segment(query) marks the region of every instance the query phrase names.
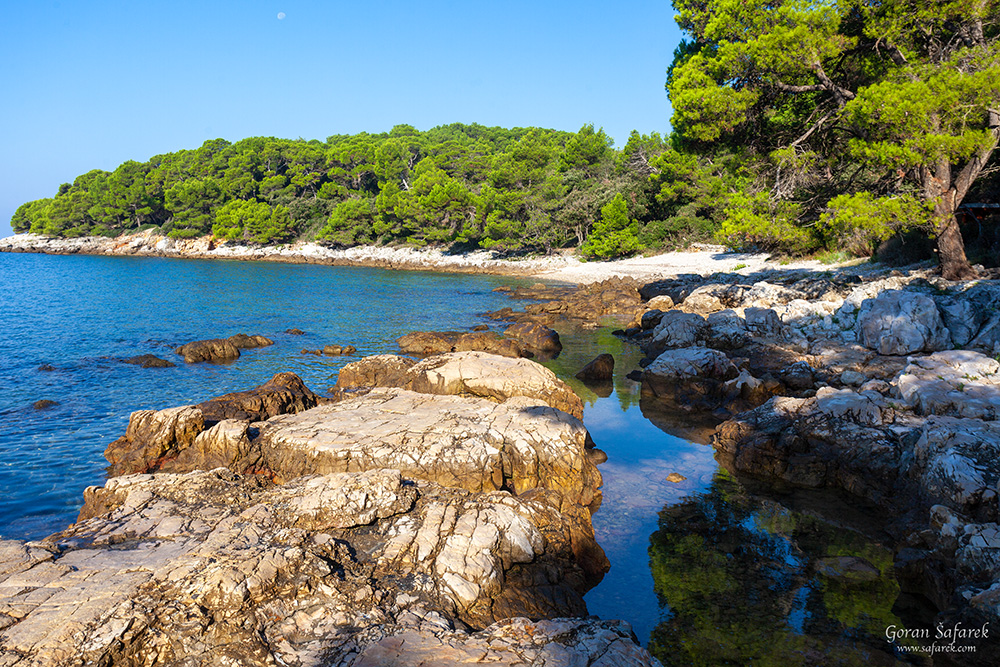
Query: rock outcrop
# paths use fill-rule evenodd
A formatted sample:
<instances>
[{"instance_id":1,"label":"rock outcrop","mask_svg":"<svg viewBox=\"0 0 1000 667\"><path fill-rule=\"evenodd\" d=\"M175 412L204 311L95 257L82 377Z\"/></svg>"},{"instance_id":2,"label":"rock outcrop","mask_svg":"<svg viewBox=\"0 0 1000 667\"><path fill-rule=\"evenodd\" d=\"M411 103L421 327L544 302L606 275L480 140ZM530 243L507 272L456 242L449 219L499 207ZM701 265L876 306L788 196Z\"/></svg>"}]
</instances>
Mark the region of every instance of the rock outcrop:
<instances>
[{"instance_id":1,"label":"rock outcrop","mask_svg":"<svg viewBox=\"0 0 1000 667\"><path fill-rule=\"evenodd\" d=\"M279 373L267 383L247 392L239 392L212 399L196 406L185 406L157 411L145 410L132 413L125 435L109 445L105 452L110 476L133 473L159 471L186 471L198 468L231 467L238 461L244 462L235 468L241 472L251 470L256 461L248 458L249 449L241 443L245 438L246 424L289 412L296 412L318 405L319 397L309 390L294 373ZM242 427L224 422L241 419Z\"/></svg>"},{"instance_id":2,"label":"rock outcrop","mask_svg":"<svg viewBox=\"0 0 1000 667\"><path fill-rule=\"evenodd\" d=\"M589 437L580 420L529 395L550 387L546 369L527 361L473 353L455 353L416 364L393 357L363 360L344 375L366 380L404 377L427 392L382 387L311 408L316 398L293 374L280 374L264 386L192 406L134 413L126 436L108 448L113 470L154 469L157 474L127 474L86 490L84 507L74 526L38 542L0 541L0 665L106 664L115 666L210 664L273 665L404 665L475 660L514 666L527 659L555 664L656 665L624 623L565 617L586 615L583 594L602 577L609 563L594 538L589 508L599 503L600 476L588 451ZM491 369L482 385L469 374L470 369Z\"/></svg>"},{"instance_id":3,"label":"rock outcrop","mask_svg":"<svg viewBox=\"0 0 1000 667\"><path fill-rule=\"evenodd\" d=\"M192 342L181 346L175 349L175 353L184 357L185 363L197 363L201 362L222 363L239 358L240 354L239 350L257 348L272 345L273 341L263 336L255 335L237 334L225 339L211 339Z\"/></svg>"},{"instance_id":4,"label":"rock outcrop","mask_svg":"<svg viewBox=\"0 0 1000 667\"><path fill-rule=\"evenodd\" d=\"M411 366L411 361L389 355L369 357L354 364L348 364L340 372L336 388L341 391L355 391L375 387L399 387L418 392L445 395L472 395L502 402L518 395L563 411L581 420L584 406L573 390L542 365L526 359L513 359L480 352L456 352L433 356Z\"/></svg>"},{"instance_id":5,"label":"rock outcrop","mask_svg":"<svg viewBox=\"0 0 1000 667\"><path fill-rule=\"evenodd\" d=\"M397 341L401 351L406 354L425 356L451 352L470 351L480 351L515 358L532 355L515 340L502 337L492 332L475 331L466 333L456 332L416 332L402 336Z\"/></svg>"},{"instance_id":6,"label":"rock outcrop","mask_svg":"<svg viewBox=\"0 0 1000 667\"><path fill-rule=\"evenodd\" d=\"M5 665L280 664L357 665L359 652L367 664L411 664L431 646L461 654L511 634L501 629L469 632L513 616L543 617L584 611L581 595L593 573L576 566L570 522L544 502L501 493L476 495L423 482L413 484L391 470L307 476L279 487L261 478L219 471L112 478L103 488L89 488L80 522L38 543L0 541L0 660ZM654 663L613 624L581 620L544 622L537 627L563 629L571 635L554 644L551 633L533 649L592 655L613 645L645 666ZM513 620L500 627L536 627L532 622ZM506 655L503 641L492 650Z\"/></svg>"}]
</instances>

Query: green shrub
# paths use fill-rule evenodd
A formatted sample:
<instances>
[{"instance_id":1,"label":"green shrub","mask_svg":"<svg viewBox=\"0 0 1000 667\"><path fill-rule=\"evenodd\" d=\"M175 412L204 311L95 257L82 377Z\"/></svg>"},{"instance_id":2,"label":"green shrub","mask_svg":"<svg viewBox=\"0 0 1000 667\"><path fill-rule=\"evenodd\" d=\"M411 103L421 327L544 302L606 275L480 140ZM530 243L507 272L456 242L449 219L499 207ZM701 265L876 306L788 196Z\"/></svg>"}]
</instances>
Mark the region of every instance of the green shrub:
<instances>
[{"instance_id":1,"label":"green shrub","mask_svg":"<svg viewBox=\"0 0 1000 667\"><path fill-rule=\"evenodd\" d=\"M591 234L581 247L581 254L588 259L608 259L632 255L639 251L641 247L638 237L639 227L637 220L629 221L627 204L623 195L619 193L615 198L601 209L601 220L595 223Z\"/></svg>"},{"instance_id":2,"label":"green shrub","mask_svg":"<svg viewBox=\"0 0 1000 667\"><path fill-rule=\"evenodd\" d=\"M772 200L766 192L753 195L734 193L725 209L726 218L716 234L716 239L731 249L739 251L773 251L796 255L805 254L819 247L819 239L808 229L795 225L800 206L794 202Z\"/></svg>"}]
</instances>

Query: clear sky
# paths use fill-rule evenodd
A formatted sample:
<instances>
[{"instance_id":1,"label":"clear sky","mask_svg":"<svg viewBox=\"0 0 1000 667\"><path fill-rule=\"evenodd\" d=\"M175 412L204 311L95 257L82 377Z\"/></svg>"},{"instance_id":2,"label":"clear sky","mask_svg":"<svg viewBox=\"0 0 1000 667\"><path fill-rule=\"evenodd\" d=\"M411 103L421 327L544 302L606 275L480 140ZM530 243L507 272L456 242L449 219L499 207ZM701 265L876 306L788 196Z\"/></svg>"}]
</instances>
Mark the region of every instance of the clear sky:
<instances>
[{"instance_id":1,"label":"clear sky","mask_svg":"<svg viewBox=\"0 0 1000 667\"><path fill-rule=\"evenodd\" d=\"M9 219L22 202L54 195L59 185L95 168L111 170L128 159L144 161L157 154L195 147L214 137L234 141L251 136L320 139L336 134L386 131L403 122L422 130L454 122L514 127L534 126L575 131L588 122L602 128L622 147L631 131L667 133L671 110L664 90L665 72L680 37L669 0L467 2L374 0L367 2L331 0L69 1L34 0L5 4L0 43L0 236L10 235Z\"/></svg>"}]
</instances>

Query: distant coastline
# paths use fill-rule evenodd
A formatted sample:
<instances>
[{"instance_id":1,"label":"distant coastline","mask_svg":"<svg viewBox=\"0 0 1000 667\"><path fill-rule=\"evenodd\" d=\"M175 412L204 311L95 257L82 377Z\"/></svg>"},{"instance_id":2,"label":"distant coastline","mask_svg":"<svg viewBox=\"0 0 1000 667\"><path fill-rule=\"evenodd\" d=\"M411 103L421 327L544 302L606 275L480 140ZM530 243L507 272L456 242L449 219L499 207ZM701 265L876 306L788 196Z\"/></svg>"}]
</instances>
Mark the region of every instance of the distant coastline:
<instances>
[{"instance_id":1,"label":"distant coastline","mask_svg":"<svg viewBox=\"0 0 1000 667\"><path fill-rule=\"evenodd\" d=\"M142 256L193 259L223 259L370 267L397 270L415 270L531 277L547 280L583 284L593 283L617 276L649 281L686 273L708 275L717 272L741 271L753 273L799 269L824 271L832 267L810 260L780 264L773 262L767 253L730 253L720 246L695 246L690 250L613 261L585 262L568 253L507 259L487 249L453 255L439 247L416 248L365 245L346 248L332 248L311 242L261 246L240 244L207 236L191 239L172 239L151 230L110 238L96 236L61 238L30 234L19 234L0 239L0 252L72 255Z\"/></svg>"}]
</instances>

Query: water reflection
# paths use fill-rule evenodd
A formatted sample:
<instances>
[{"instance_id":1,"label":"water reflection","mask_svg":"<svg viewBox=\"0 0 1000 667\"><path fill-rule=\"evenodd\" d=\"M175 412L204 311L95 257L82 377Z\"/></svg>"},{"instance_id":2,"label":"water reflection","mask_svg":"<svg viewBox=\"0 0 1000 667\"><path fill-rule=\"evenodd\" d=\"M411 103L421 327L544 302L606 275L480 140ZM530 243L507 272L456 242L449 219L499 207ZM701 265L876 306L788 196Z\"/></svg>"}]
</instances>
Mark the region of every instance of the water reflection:
<instances>
[{"instance_id":1,"label":"water reflection","mask_svg":"<svg viewBox=\"0 0 1000 667\"><path fill-rule=\"evenodd\" d=\"M892 611L900 590L893 574L893 552L857 531L834 525L815 515L791 510L775 500L755 496L721 470L706 491L664 508L659 514L659 528L649 538L649 561L662 618L651 634L649 648L666 665L786 665L809 664L864 665L897 664L898 659L885 637L885 627L905 625Z\"/></svg>"}]
</instances>

